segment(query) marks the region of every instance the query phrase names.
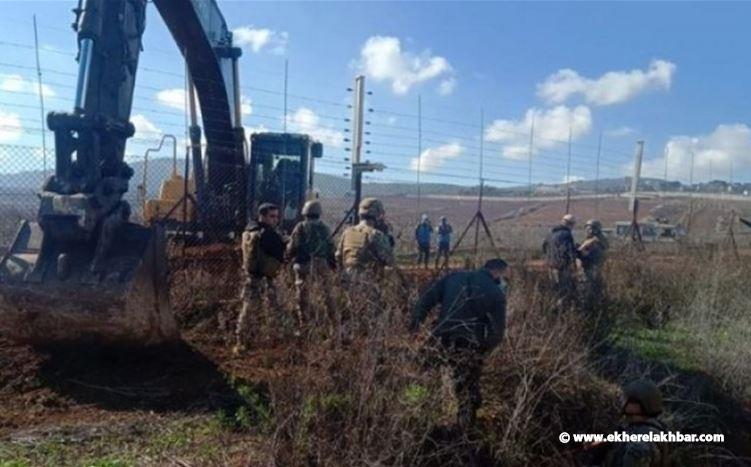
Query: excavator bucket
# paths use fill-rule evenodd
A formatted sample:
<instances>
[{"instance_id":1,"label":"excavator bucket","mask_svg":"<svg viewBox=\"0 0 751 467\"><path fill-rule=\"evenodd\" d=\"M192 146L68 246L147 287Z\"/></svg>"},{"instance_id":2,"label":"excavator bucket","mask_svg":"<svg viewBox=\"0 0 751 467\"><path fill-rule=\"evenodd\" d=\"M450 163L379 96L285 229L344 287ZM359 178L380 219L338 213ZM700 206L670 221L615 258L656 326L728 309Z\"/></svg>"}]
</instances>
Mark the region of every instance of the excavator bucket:
<instances>
[{"instance_id":1,"label":"excavator bucket","mask_svg":"<svg viewBox=\"0 0 751 467\"><path fill-rule=\"evenodd\" d=\"M126 222L118 232L101 274L92 275L89 268L94 250L89 243L76 244L46 241L44 232L38 223L23 221L13 242L0 260L0 333L15 341L37 345L90 342L117 345L150 345L178 339L179 333L169 305L166 276L167 272L164 233L158 225L150 228Z\"/></svg>"}]
</instances>

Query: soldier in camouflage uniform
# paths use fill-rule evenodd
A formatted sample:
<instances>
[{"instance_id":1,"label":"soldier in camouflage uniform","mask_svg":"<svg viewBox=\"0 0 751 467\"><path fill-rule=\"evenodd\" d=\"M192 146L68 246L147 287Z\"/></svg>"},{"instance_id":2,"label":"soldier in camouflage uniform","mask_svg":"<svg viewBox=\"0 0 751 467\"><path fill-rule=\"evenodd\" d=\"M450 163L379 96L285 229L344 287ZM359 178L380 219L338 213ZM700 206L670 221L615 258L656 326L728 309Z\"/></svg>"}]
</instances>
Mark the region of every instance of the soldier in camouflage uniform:
<instances>
[{"instance_id":1,"label":"soldier in camouflage uniform","mask_svg":"<svg viewBox=\"0 0 751 467\"><path fill-rule=\"evenodd\" d=\"M393 248L387 235L376 226L384 224L385 211L380 200L373 198L366 198L361 201L359 208L360 223L354 226L348 227L342 234L336 253L336 259L338 264L343 267L348 279L373 279L372 274L369 278L363 277L373 273L380 274L385 266L393 266L395 262Z\"/></svg>"},{"instance_id":2,"label":"soldier in camouflage uniform","mask_svg":"<svg viewBox=\"0 0 751 467\"><path fill-rule=\"evenodd\" d=\"M278 303L274 281L282 267L284 261L285 245L284 240L277 230L280 219L280 211L277 206L269 203L264 203L259 208L259 215L258 220L249 222L242 236L241 244L242 254L242 272L244 276L242 295L243 306L237 322L236 335L236 344L233 350L236 354L244 352L250 340L251 331L249 322L251 310L254 306L262 306L265 295L271 313L277 313L281 321L286 325L286 318Z\"/></svg>"},{"instance_id":3,"label":"soldier in camouflage uniform","mask_svg":"<svg viewBox=\"0 0 751 467\"><path fill-rule=\"evenodd\" d=\"M337 268L334 253L334 245L331 232L328 226L319 219L322 213L322 207L319 201L307 201L302 210L302 214L305 219L296 225L292 232L290 241L287 247L287 259L293 262L298 309L298 321L301 326L308 312L309 298L309 282L316 279L320 282L329 314L335 313L335 307L331 294L331 273Z\"/></svg>"},{"instance_id":4,"label":"soldier in camouflage uniform","mask_svg":"<svg viewBox=\"0 0 751 467\"><path fill-rule=\"evenodd\" d=\"M342 268L342 284L348 293L350 302L349 311L360 308L361 312L355 315L342 317L343 323L355 318L350 324L344 323L340 331L345 338L350 333L347 329L353 326L360 327L366 332L371 332L372 321L362 321L363 317L368 320L380 315L383 309L379 286L385 267L395 265L393 249L388 236L381 228L386 225L383 204L376 198L364 198L359 205L360 222L356 225L347 228L342 234L336 253L337 264ZM376 322L383 324L383 319Z\"/></svg>"},{"instance_id":5,"label":"soldier in camouflage uniform","mask_svg":"<svg viewBox=\"0 0 751 467\"><path fill-rule=\"evenodd\" d=\"M658 435L662 432L667 432L668 428L658 418L663 410L661 393L653 381L645 378L631 382L623 388L624 403L622 411L626 423L617 430L632 434L641 434L648 435L652 433ZM604 443L594 447L595 454L592 465L607 467L661 467L670 465L669 443L660 443L647 441L629 442L619 443Z\"/></svg>"},{"instance_id":6,"label":"soldier in camouflage uniform","mask_svg":"<svg viewBox=\"0 0 751 467\"><path fill-rule=\"evenodd\" d=\"M586 240L577 248L577 255L581 263L584 275L584 302L590 306L598 304L603 295L605 285L602 274L602 270L606 257L606 252L609 246L608 242L603 233L600 221L593 219L587 221L585 230Z\"/></svg>"},{"instance_id":7,"label":"soldier in camouflage uniform","mask_svg":"<svg viewBox=\"0 0 751 467\"><path fill-rule=\"evenodd\" d=\"M554 227L545 239L542 247L552 284L557 297L557 308L562 309L569 308L572 304L575 291L574 275L576 264L577 252L572 233L572 229L576 221L574 215L566 214L558 225Z\"/></svg>"}]
</instances>

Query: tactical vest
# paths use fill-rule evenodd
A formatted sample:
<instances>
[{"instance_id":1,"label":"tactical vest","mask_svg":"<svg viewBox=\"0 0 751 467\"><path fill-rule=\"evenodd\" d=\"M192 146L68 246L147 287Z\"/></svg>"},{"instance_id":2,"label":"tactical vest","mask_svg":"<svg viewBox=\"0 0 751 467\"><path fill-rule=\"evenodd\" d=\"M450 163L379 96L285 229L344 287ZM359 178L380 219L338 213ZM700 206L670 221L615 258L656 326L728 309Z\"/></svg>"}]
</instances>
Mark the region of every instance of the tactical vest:
<instances>
[{"instance_id":1,"label":"tactical vest","mask_svg":"<svg viewBox=\"0 0 751 467\"><path fill-rule=\"evenodd\" d=\"M373 236L378 234L375 228L367 225L358 225L349 228L343 233L342 240L342 251L343 249L342 261L345 267L352 268L362 268L370 266L379 266L378 260L373 254L371 250L371 245Z\"/></svg>"},{"instance_id":2,"label":"tactical vest","mask_svg":"<svg viewBox=\"0 0 751 467\"><path fill-rule=\"evenodd\" d=\"M261 230L255 230L253 231L245 232L242 238L243 262L243 270L252 276L262 276L272 278L276 277L282 267L282 262L263 251L260 244L261 236Z\"/></svg>"}]
</instances>

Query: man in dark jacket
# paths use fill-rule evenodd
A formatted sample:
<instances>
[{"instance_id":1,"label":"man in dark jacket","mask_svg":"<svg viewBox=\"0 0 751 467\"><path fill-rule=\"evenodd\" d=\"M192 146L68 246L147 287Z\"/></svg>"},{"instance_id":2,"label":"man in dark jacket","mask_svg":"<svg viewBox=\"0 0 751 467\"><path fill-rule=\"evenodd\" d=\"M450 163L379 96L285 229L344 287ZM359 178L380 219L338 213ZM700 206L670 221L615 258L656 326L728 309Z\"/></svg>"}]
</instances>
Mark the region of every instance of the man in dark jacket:
<instances>
[{"instance_id":1,"label":"man in dark jacket","mask_svg":"<svg viewBox=\"0 0 751 467\"><path fill-rule=\"evenodd\" d=\"M433 284L421 297L413 310L409 330L414 334L430 312L436 305L441 304L440 312L432 330L432 340L444 363L451 367L455 393L459 403L458 424L465 429L473 426L477 410L481 404L480 381L484 356L499 344L504 337L506 313L506 297L499 286L507 269L507 263L501 259L491 259L480 270L451 273Z\"/></svg>"},{"instance_id":2,"label":"man in dark jacket","mask_svg":"<svg viewBox=\"0 0 751 467\"><path fill-rule=\"evenodd\" d=\"M259 216L257 221L250 221L243 233L241 242L242 260L242 273L244 278L241 298L243 306L237 321L236 334L236 344L233 351L236 355L245 352L250 341L251 330L250 325L250 314L252 310L263 304L263 296L266 296L271 313L276 313L282 323L286 324L287 318L279 306L276 290L275 280L284 263L285 245L284 240L277 229L280 219L280 210L275 204L263 203L259 208Z\"/></svg>"},{"instance_id":3,"label":"man in dark jacket","mask_svg":"<svg viewBox=\"0 0 751 467\"><path fill-rule=\"evenodd\" d=\"M555 292L558 297L558 306L565 305L574 295L575 284L574 279L574 269L576 264L577 250L572 233L572 229L575 224L574 215L566 214L559 225L555 226L547 236L543 244L543 251Z\"/></svg>"}]
</instances>

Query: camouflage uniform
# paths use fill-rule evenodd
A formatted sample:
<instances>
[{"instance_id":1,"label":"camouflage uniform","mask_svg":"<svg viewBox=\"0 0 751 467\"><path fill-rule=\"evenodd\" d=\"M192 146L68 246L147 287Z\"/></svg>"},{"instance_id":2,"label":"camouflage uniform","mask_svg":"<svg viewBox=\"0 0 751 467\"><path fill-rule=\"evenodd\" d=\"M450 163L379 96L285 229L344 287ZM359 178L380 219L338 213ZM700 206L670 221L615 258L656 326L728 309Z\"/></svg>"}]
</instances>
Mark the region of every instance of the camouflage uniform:
<instances>
[{"instance_id":1,"label":"camouflage uniform","mask_svg":"<svg viewBox=\"0 0 751 467\"><path fill-rule=\"evenodd\" d=\"M587 222L586 234L588 238L577 248L577 255L581 262L584 275L584 293L585 303L592 305L596 305L602 297L605 285L602 274L602 270L606 257L606 251L608 248L608 243L601 230L601 225L599 221L591 220Z\"/></svg>"},{"instance_id":2,"label":"camouflage uniform","mask_svg":"<svg viewBox=\"0 0 751 467\"><path fill-rule=\"evenodd\" d=\"M571 230L575 220L568 214L561 224L553 228L546 238L543 244L543 250L554 290L558 299L557 306L567 308L571 303L575 290L574 271L577 252Z\"/></svg>"},{"instance_id":3,"label":"camouflage uniform","mask_svg":"<svg viewBox=\"0 0 751 467\"><path fill-rule=\"evenodd\" d=\"M667 452L667 443L643 442L626 442L622 443L613 444L607 452L603 463L603 467L660 467L669 465L669 456ZM668 430L658 419L652 418L645 421L628 424L617 431L623 431L630 434L646 434L653 433L657 434Z\"/></svg>"},{"instance_id":4,"label":"camouflage uniform","mask_svg":"<svg viewBox=\"0 0 751 467\"><path fill-rule=\"evenodd\" d=\"M623 388L624 414L632 419L618 430L631 434L648 434L668 431L667 427L657 418L662 412L662 397L655 383L647 379L642 379L631 382ZM671 465L669 447L669 443L660 443L645 441L604 444L599 446L593 464L605 467L659 467ZM626 406L631 403L636 403L640 409L640 413L636 415L629 415L626 411Z\"/></svg>"},{"instance_id":5,"label":"camouflage uniform","mask_svg":"<svg viewBox=\"0 0 751 467\"><path fill-rule=\"evenodd\" d=\"M309 217L296 225L292 232L290 241L287 248L287 258L294 262L295 283L297 295L298 313L298 319L301 325L307 315L309 304L309 283L316 278L320 283L328 311L332 314L336 309L331 295L332 271L336 267L332 235L328 226L319 219L320 213L320 205L316 202L308 202L303 209L303 214L315 216L315 218Z\"/></svg>"},{"instance_id":6,"label":"camouflage uniform","mask_svg":"<svg viewBox=\"0 0 751 467\"><path fill-rule=\"evenodd\" d=\"M388 236L377 227L379 220L383 225L383 208L379 201L372 198L366 198L360 204L360 215L362 219L359 224L347 228L342 234L336 253L337 264L342 267L342 284L348 291L351 309L358 304L364 304L367 312L364 316L368 318L378 315L381 310L381 298L378 285L383 276L384 267L395 265L393 249ZM360 322L365 326L369 324Z\"/></svg>"},{"instance_id":7,"label":"camouflage uniform","mask_svg":"<svg viewBox=\"0 0 751 467\"><path fill-rule=\"evenodd\" d=\"M272 312L277 313L281 321L286 325L286 319L279 305L274 281L283 264L284 244L282 237L276 230L269 226L261 223L251 222L243 233L241 242L242 256L242 270L244 277L242 293L242 309L237 322L236 334L237 348L242 349L250 342L251 332L249 320L252 307L263 304L264 295L268 302L268 306Z\"/></svg>"}]
</instances>

